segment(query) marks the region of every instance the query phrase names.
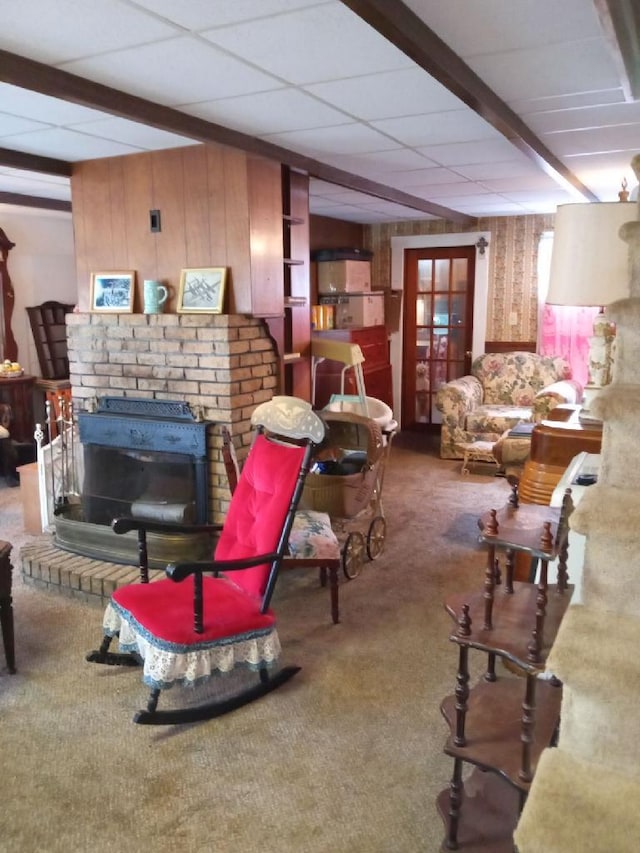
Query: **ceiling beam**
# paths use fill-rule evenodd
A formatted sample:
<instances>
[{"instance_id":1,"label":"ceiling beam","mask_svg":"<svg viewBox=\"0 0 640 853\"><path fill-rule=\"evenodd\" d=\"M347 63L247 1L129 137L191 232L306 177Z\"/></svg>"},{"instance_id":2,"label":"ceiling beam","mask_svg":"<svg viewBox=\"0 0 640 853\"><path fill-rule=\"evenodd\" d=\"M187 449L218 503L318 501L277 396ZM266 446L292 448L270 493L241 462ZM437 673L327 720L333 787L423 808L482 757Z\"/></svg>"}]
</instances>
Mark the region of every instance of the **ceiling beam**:
<instances>
[{"instance_id":1,"label":"ceiling beam","mask_svg":"<svg viewBox=\"0 0 640 853\"><path fill-rule=\"evenodd\" d=\"M8 52L0 49L0 80L6 83L95 109L205 143L223 144L254 154L272 159L309 174L313 177L387 200L465 226L475 224L476 219L460 212L329 166L321 162L268 142L176 110ZM0 149L0 164L4 163Z\"/></svg>"},{"instance_id":2,"label":"ceiling beam","mask_svg":"<svg viewBox=\"0 0 640 853\"><path fill-rule=\"evenodd\" d=\"M6 204L34 208L60 211L71 212L72 208L71 203L67 201L23 194L0 191L0 204Z\"/></svg>"},{"instance_id":3,"label":"ceiling beam","mask_svg":"<svg viewBox=\"0 0 640 853\"><path fill-rule=\"evenodd\" d=\"M13 168L42 173L66 177L70 177L72 173L72 165L65 161L26 153L0 147L0 165Z\"/></svg>"},{"instance_id":4,"label":"ceiling beam","mask_svg":"<svg viewBox=\"0 0 640 853\"><path fill-rule=\"evenodd\" d=\"M568 184L588 201L599 201L598 197L581 182L544 144L511 108L494 93L468 65L413 12L400 0L340 0L350 9L437 80L496 129L546 173L564 186Z\"/></svg>"}]
</instances>

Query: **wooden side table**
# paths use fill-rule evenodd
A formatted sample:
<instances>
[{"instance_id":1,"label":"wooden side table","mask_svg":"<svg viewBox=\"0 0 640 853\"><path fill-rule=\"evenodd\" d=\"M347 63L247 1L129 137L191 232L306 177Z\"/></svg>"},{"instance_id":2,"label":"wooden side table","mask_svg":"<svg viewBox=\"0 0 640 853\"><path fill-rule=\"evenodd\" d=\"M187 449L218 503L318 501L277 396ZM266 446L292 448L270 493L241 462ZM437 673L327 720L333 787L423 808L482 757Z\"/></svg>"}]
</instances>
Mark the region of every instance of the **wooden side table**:
<instances>
[{"instance_id":1,"label":"wooden side table","mask_svg":"<svg viewBox=\"0 0 640 853\"><path fill-rule=\"evenodd\" d=\"M15 662L14 631L12 599L11 593L12 585L12 565L10 559L12 547L10 543L0 540L0 625L3 639L6 663L9 673L16 673Z\"/></svg>"},{"instance_id":2,"label":"wooden side table","mask_svg":"<svg viewBox=\"0 0 640 853\"><path fill-rule=\"evenodd\" d=\"M602 425L598 423L584 423L579 420L580 407L558 406L549 414L555 416L536 424L532 431L530 456L526 463L520 480L519 491L520 497L523 502L549 506L554 490L572 459L579 453L584 452L597 455L600 451L602 438ZM556 419L565 416L566 420Z\"/></svg>"},{"instance_id":3,"label":"wooden side table","mask_svg":"<svg viewBox=\"0 0 640 853\"><path fill-rule=\"evenodd\" d=\"M0 377L0 402L8 403L12 408L13 420L10 427L11 437L14 441L21 443L32 443L35 426L33 411L33 389L35 377L26 375L14 378Z\"/></svg>"}]
</instances>

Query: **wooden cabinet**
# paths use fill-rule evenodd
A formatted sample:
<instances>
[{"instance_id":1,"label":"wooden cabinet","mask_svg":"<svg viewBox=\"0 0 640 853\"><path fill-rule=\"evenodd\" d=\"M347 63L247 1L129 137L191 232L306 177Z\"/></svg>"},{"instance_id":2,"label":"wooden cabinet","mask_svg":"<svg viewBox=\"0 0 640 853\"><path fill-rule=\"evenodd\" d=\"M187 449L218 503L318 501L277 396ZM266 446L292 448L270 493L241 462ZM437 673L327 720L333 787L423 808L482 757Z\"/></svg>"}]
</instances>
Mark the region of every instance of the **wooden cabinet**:
<instances>
[{"instance_id":1,"label":"wooden cabinet","mask_svg":"<svg viewBox=\"0 0 640 853\"><path fill-rule=\"evenodd\" d=\"M456 593L448 598L444 607L458 625L450 640L458 646L458 664L454 693L443 700L441 710L450 730L443 752L455 759L450 785L438 796L437 807L447 827L442 849L513 853L513 832L533 778L539 755L557 738L562 690L560 682L552 677L544 680L539 677L572 593L566 574L568 519L572 506L568 495L562 509L518 504L516 492L511 503L498 512L492 510L480 519L481 539L488 548L484 587L476 591ZM513 580L514 556L518 551L542 561L538 585ZM487 654L486 672L471 689L469 655L473 649ZM548 564L558 558L557 584L548 584ZM500 578L496 555L499 550L506 555L504 576ZM463 780L463 768L466 763L476 769ZM496 672L497 659L505 664L504 673Z\"/></svg>"},{"instance_id":2,"label":"wooden cabinet","mask_svg":"<svg viewBox=\"0 0 640 853\"><path fill-rule=\"evenodd\" d=\"M393 408L392 377L387 335L385 326L366 327L316 332L315 337L338 340L359 345L362 350L365 359L363 366L364 383L367 395L381 400L389 406ZM344 364L326 359L318 365L316 376L315 408L324 408L333 393L340 393L341 373ZM348 371L345 376L344 394L358 394L353 371Z\"/></svg>"}]
</instances>

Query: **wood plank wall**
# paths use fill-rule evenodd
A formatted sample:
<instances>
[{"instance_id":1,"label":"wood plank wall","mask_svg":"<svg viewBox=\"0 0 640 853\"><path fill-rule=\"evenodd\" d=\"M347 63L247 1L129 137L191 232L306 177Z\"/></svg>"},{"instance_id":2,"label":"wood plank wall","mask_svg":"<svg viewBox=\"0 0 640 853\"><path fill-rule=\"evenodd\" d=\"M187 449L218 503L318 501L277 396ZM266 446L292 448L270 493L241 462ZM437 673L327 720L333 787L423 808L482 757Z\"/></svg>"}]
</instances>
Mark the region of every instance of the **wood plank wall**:
<instances>
[{"instance_id":1,"label":"wood plank wall","mask_svg":"<svg viewBox=\"0 0 640 853\"><path fill-rule=\"evenodd\" d=\"M181 270L185 268L221 266L229 267L227 312L262 314L281 311L282 289L282 202L279 164L228 147L209 144L76 163L71 181L72 191L79 311L90 309L90 277L93 272L136 270L136 312L142 311L142 280L155 279L169 285L170 295L164 312L175 312ZM153 234L150 227L150 210L160 211L161 231Z\"/></svg>"}]
</instances>

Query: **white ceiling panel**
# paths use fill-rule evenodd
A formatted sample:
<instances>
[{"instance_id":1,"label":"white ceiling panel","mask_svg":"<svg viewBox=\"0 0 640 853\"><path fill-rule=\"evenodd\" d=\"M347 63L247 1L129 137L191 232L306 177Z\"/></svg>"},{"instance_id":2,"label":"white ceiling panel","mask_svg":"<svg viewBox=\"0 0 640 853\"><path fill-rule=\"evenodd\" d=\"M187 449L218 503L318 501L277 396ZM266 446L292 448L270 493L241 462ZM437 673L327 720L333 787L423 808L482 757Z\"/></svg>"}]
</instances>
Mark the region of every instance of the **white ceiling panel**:
<instances>
[{"instance_id":1,"label":"white ceiling panel","mask_svg":"<svg viewBox=\"0 0 640 853\"><path fill-rule=\"evenodd\" d=\"M405 145L415 147L455 143L470 140L501 140L502 138L496 130L479 116L467 110L456 110L441 113L372 121L372 126Z\"/></svg>"},{"instance_id":2,"label":"white ceiling panel","mask_svg":"<svg viewBox=\"0 0 640 853\"><path fill-rule=\"evenodd\" d=\"M463 106L460 100L439 83L416 68L407 68L399 70L304 86L307 91L357 118L368 121L378 119L434 113L459 109ZM375 92L375 97L370 96Z\"/></svg>"},{"instance_id":3,"label":"white ceiling panel","mask_svg":"<svg viewBox=\"0 0 640 853\"><path fill-rule=\"evenodd\" d=\"M538 135L562 131L599 128L633 123L637 126L640 121L640 102L636 101L579 108L548 111L529 114L525 116L528 124Z\"/></svg>"},{"instance_id":4,"label":"white ceiling panel","mask_svg":"<svg viewBox=\"0 0 640 853\"><path fill-rule=\"evenodd\" d=\"M333 153L364 153L388 150L401 147L397 142L365 125L351 123L337 126L269 135L264 138L275 144L298 151L313 157L319 157Z\"/></svg>"},{"instance_id":5,"label":"white ceiling panel","mask_svg":"<svg viewBox=\"0 0 640 853\"><path fill-rule=\"evenodd\" d=\"M182 137L175 134L120 118L106 118L99 121L84 122L74 127L81 133L101 139L114 141L137 147L142 150L157 150L196 144L193 140Z\"/></svg>"},{"instance_id":6,"label":"white ceiling panel","mask_svg":"<svg viewBox=\"0 0 640 853\"><path fill-rule=\"evenodd\" d=\"M465 57L531 48L537 48L567 40L599 36L598 18L591 3L584 0L486 0L477 3L465 0L405 0L405 4L427 23L457 53Z\"/></svg>"},{"instance_id":7,"label":"white ceiling panel","mask_svg":"<svg viewBox=\"0 0 640 853\"><path fill-rule=\"evenodd\" d=\"M200 41L183 37L177 37L164 41L116 51L64 64L62 68L67 71L169 106L196 102L278 88L281 84L272 77ZM159 69L162 69L163 86L158 85ZM202 75L202 67L208 68L208 74Z\"/></svg>"},{"instance_id":8,"label":"white ceiling panel","mask_svg":"<svg viewBox=\"0 0 640 853\"><path fill-rule=\"evenodd\" d=\"M52 128L25 134L19 134L2 139L6 148L11 142L11 146L19 145L21 151L35 155L51 157L71 162L136 153L141 149L111 140L95 137L82 133L61 128Z\"/></svg>"},{"instance_id":9,"label":"white ceiling panel","mask_svg":"<svg viewBox=\"0 0 640 853\"><path fill-rule=\"evenodd\" d=\"M332 2L291 13L284 19L278 17L245 23L219 30L206 31L201 34L215 44L289 82L300 85L410 67L412 62L398 49L377 35L373 29L364 25L342 3Z\"/></svg>"},{"instance_id":10,"label":"white ceiling panel","mask_svg":"<svg viewBox=\"0 0 640 853\"><path fill-rule=\"evenodd\" d=\"M195 144L180 124L180 111L209 123L231 129L252 139L250 150L264 141L289 150L291 161L311 170L311 210L357 223L433 217L442 208L472 217L554 211L557 202L616 198L622 178L635 185L630 163L640 141L640 100L624 102L629 83L620 76L621 62L609 33L603 31L594 0L406 0L405 6L416 12L412 58L338 0L90 0L24 0L20 5L0 0L0 11L4 10L0 49L17 55L5 74L0 62L0 149L0 192L68 201L69 179L13 168L30 155L71 162ZM97 108L93 87L61 97L59 77L36 68L20 67L21 56L172 109L171 119L130 120L116 99ZM330 169L350 173L349 187L376 182L386 200L317 180L314 175L337 177ZM447 63L446 50L430 44L431 33L420 29L422 20L468 67ZM387 35L404 13L395 2L377 6L378 20L388 10ZM443 65L439 82L418 63L422 51L425 67L435 59ZM415 208L395 203L399 192L414 198ZM473 74L498 97L488 99ZM455 95L443 84L455 80Z\"/></svg>"},{"instance_id":11,"label":"white ceiling panel","mask_svg":"<svg viewBox=\"0 0 640 853\"><path fill-rule=\"evenodd\" d=\"M188 0L188 2L176 2L176 0L134 0L135 4L192 31L222 27L253 19L267 18L318 4L318 0L232 0Z\"/></svg>"},{"instance_id":12,"label":"white ceiling panel","mask_svg":"<svg viewBox=\"0 0 640 853\"><path fill-rule=\"evenodd\" d=\"M469 65L503 100L510 101L521 96L525 90L531 98L556 96L582 92L588 89L612 89L620 81L610 52L602 39L592 38L586 40L542 46L536 49L497 53L469 58Z\"/></svg>"},{"instance_id":13,"label":"white ceiling panel","mask_svg":"<svg viewBox=\"0 0 640 853\"><path fill-rule=\"evenodd\" d=\"M492 140L461 142L445 145L432 145L417 149L423 154L441 165L451 167L466 166L484 163L497 163L512 159L514 155L514 146L504 138Z\"/></svg>"},{"instance_id":14,"label":"white ceiling panel","mask_svg":"<svg viewBox=\"0 0 640 853\"><path fill-rule=\"evenodd\" d=\"M23 0L18 9L15 3L3 1L0 7L2 11L1 39L2 49L55 65L84 57L144 44L176 35L176 27L119 0L54 0ZM24 51L25 45L29 46L28 54Z\"/></svg>"},{"instance_id":15,"label":"white ceiling panel","mask_svg":"<svg viewBox=\"0 0 640 853\"><path fill-rule=\"evenodd\" d=\"M366 176L378 175L386 183L390 183L394 175L399 172L414 171L435 165L432 161L417 152L407 148L396 148L389 151L379 151L354 155L343 155L329 154L323 159L334 167Z\"/></svg>"},{"instance_id":16,"label":"white ceiling panel","mask_svg":"<svg viewBox=\"0 0 640 853\"><path fill-rule=\"evenodd\" d=\"M288 87L271 91L183 106L183 109L190 114L253 135L261 136L278 132L310 129L353 121L350 117L295 88Z\"/></svg>"}]
</instances>

